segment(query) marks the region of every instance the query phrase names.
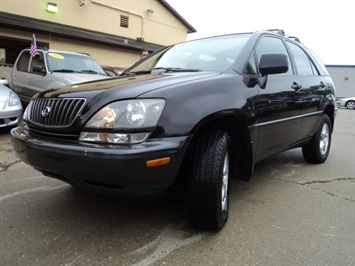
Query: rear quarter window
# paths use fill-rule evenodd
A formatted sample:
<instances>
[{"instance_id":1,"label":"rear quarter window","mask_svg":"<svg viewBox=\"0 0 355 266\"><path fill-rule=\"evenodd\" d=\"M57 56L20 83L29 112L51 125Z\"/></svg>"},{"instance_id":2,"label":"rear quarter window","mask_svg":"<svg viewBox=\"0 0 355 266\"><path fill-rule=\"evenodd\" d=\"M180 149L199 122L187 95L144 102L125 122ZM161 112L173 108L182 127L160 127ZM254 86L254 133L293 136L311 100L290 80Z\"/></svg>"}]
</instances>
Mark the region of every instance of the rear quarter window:
<instances>
[{"instance_id":1,"label":"rear quarter window","mask_svg":"<svg viewBox=\"0 0 355 266\"><path fill-rule=\"evenodd\" d=\"M305 48L305 49L312 59L312 60L316 66L320 74L320 75L325 76L329 76L328 70L326 68L322 61L318 56L318 55L313 52L312 50Z\"/></svg>"}]
</instances>

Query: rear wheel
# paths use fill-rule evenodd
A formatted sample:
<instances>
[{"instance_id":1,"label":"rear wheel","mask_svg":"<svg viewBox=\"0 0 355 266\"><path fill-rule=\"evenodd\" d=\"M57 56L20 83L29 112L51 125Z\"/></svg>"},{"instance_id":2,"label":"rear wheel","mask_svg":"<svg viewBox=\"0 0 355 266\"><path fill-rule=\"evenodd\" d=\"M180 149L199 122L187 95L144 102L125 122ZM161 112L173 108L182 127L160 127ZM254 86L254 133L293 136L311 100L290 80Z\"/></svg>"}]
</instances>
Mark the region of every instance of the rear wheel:
<instances>
[{"instance_id":1,"label":"rear wheel","mask_svg":"<svg viewBox=\"0 0 355 266\"><path fill-rule=\"evenodd\" d=\"M355 101L349 100L351 101L346 102L345 107L348 109L355 109Z\"/></svg>"},{"instance_id":2,"label":"rear wheel","mask_svg":"<svg viewBox=\"0 0 355 266\"><path fill-rule=\"evenodd\" d=\"M189 180L188 193L188 207L190 219L192 224L197 227L205 230L216 231L220 230L225 224L228 218L229 210L229 188L230 168L229 159L230 141L228 133L220 130L212 130L203 134L197 141L192 157L193 163L191 169L191 175Z\"/></svg>"},{"instance_id":3,"label":"rear wheel","mask_svg":"<svg viewBox=\"0 0 355 266\"><path fill-rule=\"evenodd\" d=\"M311 141L306 145L302 147L303 156L306 161L310 163L323 163L328 157L331 144L331 123L329 117L326 115L322 115L319 126Z\"/></svg>"}]
</instances>

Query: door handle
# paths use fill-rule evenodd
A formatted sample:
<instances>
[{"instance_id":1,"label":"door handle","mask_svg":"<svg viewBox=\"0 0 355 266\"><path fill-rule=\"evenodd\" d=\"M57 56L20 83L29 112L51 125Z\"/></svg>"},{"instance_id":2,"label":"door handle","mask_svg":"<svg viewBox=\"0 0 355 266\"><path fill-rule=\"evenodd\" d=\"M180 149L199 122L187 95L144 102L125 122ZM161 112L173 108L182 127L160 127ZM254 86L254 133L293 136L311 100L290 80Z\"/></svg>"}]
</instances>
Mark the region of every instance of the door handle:
<instances>
[{"instance_id":1,"label":"door handle","mask_svg":"<svg viewBox=\"0 0 355 266\"><path fill-rule=\"evenodd\" d=\"M297 91L301 89L303 87L301 85L295 82L293 82L293 85L292 83L291 88Z\"/></svg>"}]
</instances>

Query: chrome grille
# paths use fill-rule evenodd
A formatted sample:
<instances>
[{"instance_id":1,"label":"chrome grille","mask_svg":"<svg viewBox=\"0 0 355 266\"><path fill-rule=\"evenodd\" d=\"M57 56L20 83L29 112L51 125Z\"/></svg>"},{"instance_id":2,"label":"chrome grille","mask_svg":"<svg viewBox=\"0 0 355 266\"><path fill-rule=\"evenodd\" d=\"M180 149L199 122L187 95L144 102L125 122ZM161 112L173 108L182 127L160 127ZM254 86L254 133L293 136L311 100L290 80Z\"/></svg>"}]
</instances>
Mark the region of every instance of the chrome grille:
<instances>
[{"instance_id":1,"label":"chrome grille","mask_svg":"<svg viewBox=\"0 0 355 266\"><path fill-rule=\"evenodd\" d=\"M83 107L85 103L85 99L70 98L60 99L56 98L54 99L48 98L50 99L36 99L31 101L27 119L31 123L43 126L52 127L67 127L71 125L74 121Z\"/></svg>"}]
</instances>

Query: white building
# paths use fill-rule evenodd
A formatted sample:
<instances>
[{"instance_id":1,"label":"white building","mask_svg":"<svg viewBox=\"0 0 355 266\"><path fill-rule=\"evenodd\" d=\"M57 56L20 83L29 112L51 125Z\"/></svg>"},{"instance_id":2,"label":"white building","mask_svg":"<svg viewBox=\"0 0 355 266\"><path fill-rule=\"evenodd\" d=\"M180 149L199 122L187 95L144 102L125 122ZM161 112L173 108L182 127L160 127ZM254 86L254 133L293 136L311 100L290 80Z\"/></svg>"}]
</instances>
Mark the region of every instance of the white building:
<instances>
[{"instance_id":1,"label":"white building","mask_svg":"<svg viewBox=\"0 0 355 266\"><path fill-rule=\"evenodd\" d=\"M339 98L347 97L351 97L355 96L355 65L326 65L326 67L329 73L333 80L336 87L336 97Z\"/></svg>"}]
</instances>

